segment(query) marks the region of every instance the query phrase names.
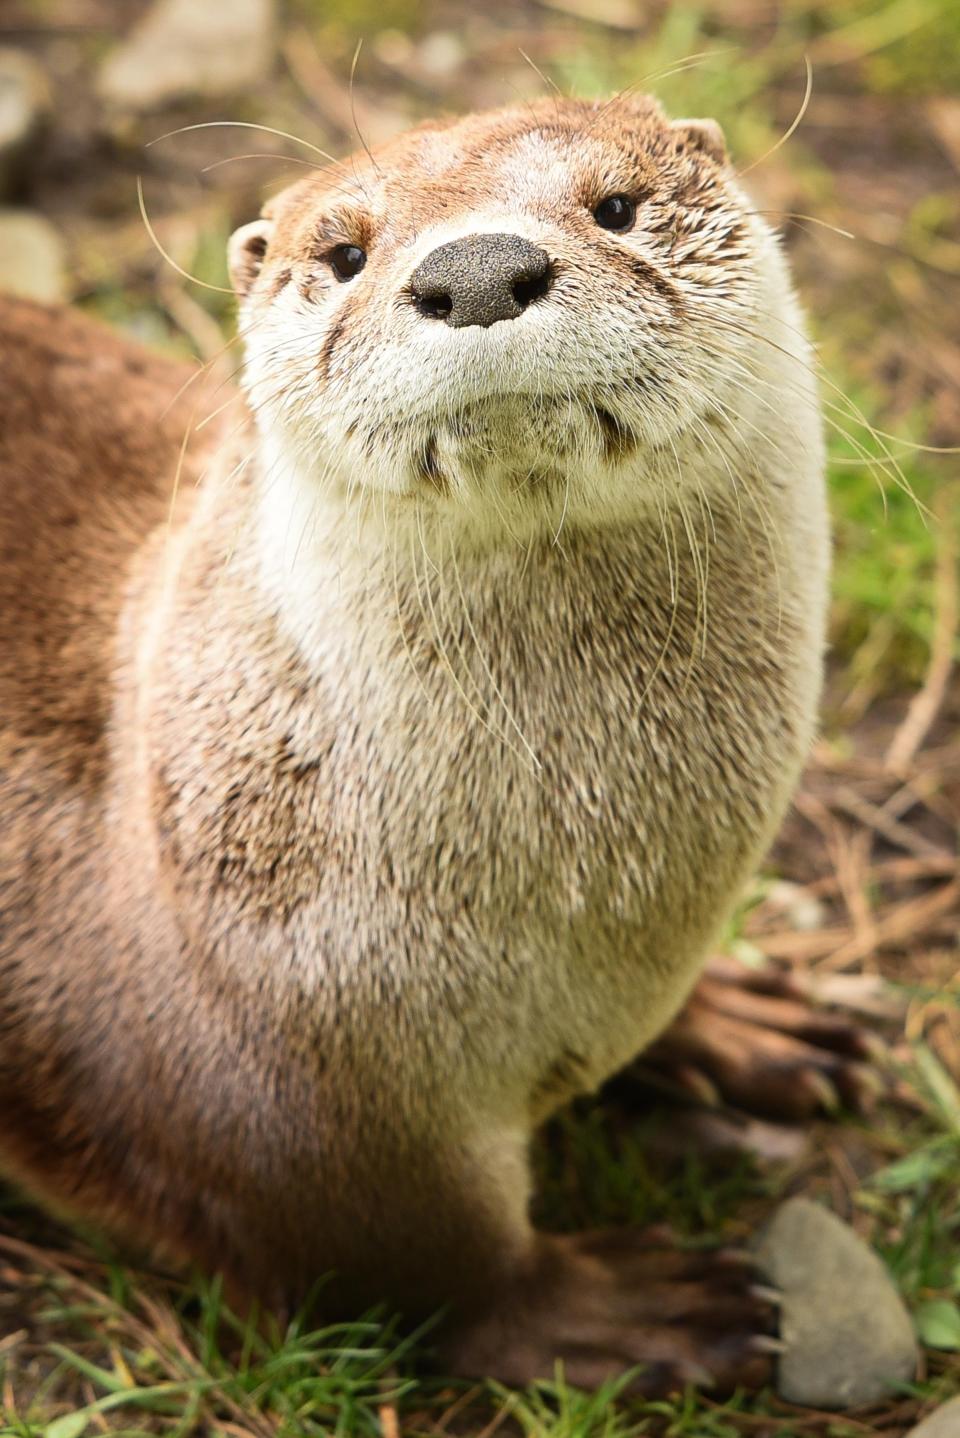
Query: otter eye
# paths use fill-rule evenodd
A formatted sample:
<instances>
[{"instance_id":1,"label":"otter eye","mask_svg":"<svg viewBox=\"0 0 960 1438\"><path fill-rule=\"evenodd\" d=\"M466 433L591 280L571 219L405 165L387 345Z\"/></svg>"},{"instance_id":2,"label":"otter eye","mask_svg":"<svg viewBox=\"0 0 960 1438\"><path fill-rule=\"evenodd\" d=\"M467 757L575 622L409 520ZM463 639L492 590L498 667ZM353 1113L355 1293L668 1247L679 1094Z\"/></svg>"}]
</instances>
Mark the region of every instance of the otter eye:
<instances>
[{"instance_id":1,"label":"otter eye","mask_svg":"<svg viewBox=\"0 0 960 1438\"><path fill-rule=\"evenodd\" d=\"M330 251L328 257L329 262L338 280L345 281L353 278L364 268L366 261L366 253L359 247L352 245L339 245Z\"/></svg>"},{"instance_id":2,"label":"otter eye","mask_svg":"<svg viewBox=\"0 0 960 1438\"><path fill-rule=\"evenodd\" d=\"M634 222L636 211L634 203L624 195L614 195L603 200L594 208L593 215L598 225L607 230L618 231L628 230Z\"/></svg>"}]
</instances>

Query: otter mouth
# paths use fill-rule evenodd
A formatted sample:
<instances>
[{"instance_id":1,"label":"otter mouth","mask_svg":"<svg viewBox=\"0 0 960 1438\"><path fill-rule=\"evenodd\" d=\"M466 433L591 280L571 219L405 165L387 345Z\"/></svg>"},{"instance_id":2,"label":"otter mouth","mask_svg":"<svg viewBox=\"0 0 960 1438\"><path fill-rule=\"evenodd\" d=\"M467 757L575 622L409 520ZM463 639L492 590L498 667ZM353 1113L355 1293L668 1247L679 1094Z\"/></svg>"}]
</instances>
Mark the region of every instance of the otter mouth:
<instances>
[{"instance_id":1,"label":"otter mouth","mask_svg":"<svg viewBox=\"0 0 960 1438\"><path fill-rule=\"evenodd\" d=\"M640 447L641 437L612 410L586 396L548 402L542 397L527 405L521 396L512 396L510 405L475 405L458 413L455 419L442 419L418 435L408 451L411 473L418 487L423 486L445 497L459 489L466 476L478 480L493 470L518 486L536 487L542 478L590 461L614 466L628 459Z\"/></svg>"},{"instance_id":2,"label":"otter mouth","mask_svg":"<svg viewBox=\"0 0 960 1438\"><path fill-rule=\"evenodd\" d=\"M612 463L619 461L627 457L636 450L640 442L639 436L623 421L606 408L592 403L589 408L595 418L601 432L605 458Z\"/></svg>"},{"instance_id":3,"label":"otter mouth","mask_svg":"<svg viewBox=\"0 0 960 1438\"><path fill-rule=\"evenodd\" d=\"M449 494L451 487L449 476L439 461L436 435L431 435L421 449L414 457L413 466L416 477L425 485L435 490L438 494L445 495Z\"/></svg>"}]
</instances>

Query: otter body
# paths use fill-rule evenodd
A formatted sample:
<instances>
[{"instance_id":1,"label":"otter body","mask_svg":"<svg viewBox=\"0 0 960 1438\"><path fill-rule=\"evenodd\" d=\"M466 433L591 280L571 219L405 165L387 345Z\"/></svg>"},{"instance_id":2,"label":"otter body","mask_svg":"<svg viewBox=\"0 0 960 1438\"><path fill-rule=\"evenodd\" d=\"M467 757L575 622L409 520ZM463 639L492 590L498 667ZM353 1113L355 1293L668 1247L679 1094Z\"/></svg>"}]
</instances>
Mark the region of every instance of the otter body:
<instances>
[{"instance_id":1,"label":"otter body","mask_svg":"<svg viewBox=\"0 0 960 1438\"><path fill-rule=\"evenodd\" d=\"M2 309L0 788L0 1165L51 1204L171 1255L224 1269L239 1290L289 1305L331 1269L330 1303L349 1308L387 1297L412 1317L453 1300L452 1358L465 1370L529 1377L566 1352L575 1381L594 1381L631 1357L597 1336L598 1310L573 1346L552 1327L559 1294L611 1287L594 1257L534 1234L528 1222L528 1135L560 1103L599 1084L667 1027L782 813L810 741L819 686L827 560L819 421L800 321L774 241L735 188L712 127L665 122L650 102L629 101L584 135L589 106L552 104L412 132L350 182L335 172L294 187L233 241L232 272L244 306L247 394L188 444L172 518L168 513L191 396L168 407L184 376L74 317L7 302ZM609 192L627 195L636 219L621 235L600 227Z\"/></svg>"}]
</instances>

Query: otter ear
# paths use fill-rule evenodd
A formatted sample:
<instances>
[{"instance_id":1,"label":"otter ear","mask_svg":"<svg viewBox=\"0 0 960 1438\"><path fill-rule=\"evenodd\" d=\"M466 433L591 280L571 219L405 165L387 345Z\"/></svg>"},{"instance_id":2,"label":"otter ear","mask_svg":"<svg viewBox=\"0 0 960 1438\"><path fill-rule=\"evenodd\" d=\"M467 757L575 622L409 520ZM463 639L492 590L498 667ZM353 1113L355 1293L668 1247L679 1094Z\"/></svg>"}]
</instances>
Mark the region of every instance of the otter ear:
<instances>
[{"instance_id":1,"label":"otter ear","mask_svg":"<svg viewBox=\"0 0 960 1438\"><path fill-rule=\"evenodd\" d=\"M274 227L272 221L261 218L240 227L230 237L227 248L228 269L231 283L238 296L242 298L247 294L260 271Z\"/></svg>"},{"instance_id":2,"label":"otter ear","mask_svg":"<svg viewBox=\"0 0 960 1438\"><path fill-rule=\"evenodd\" d=\"M724 134L719 124L714 119L681 119L672 122L671 127L677 136L691 146L703 152L721 164L726 164L728 156Z\"/></svg>"}]
</instances>

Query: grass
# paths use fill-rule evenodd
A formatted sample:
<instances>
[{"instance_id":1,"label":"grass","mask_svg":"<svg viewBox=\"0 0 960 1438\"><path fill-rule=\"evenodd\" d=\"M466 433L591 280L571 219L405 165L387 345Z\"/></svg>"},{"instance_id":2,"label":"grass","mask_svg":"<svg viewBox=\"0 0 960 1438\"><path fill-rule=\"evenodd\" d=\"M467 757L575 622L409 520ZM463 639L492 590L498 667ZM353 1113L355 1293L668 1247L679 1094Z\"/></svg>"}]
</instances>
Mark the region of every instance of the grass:
<instances>
[{"instance_id":1,"label":"grass","mask_svg":"<svg viewBox=\"0 0 960 1438\"><path fill-rule=\"evenodd\" d=\"M720 1405L689 1392L659 1403L616 1402L617 1383L594 1395L573 1391L558 1377L521 1393L423 1376L422 1354L429 1350L430 1332L402 1339L382 1314L372 1313L353 1323L316 1327L304 1314L283 1333L264 1332L254 1319L242 1324L225 1308L218 1282L199 1280L184 1286L137 1274L87 1253L65 1253L50 1242L30 1253L0 1237L0 1255L8 1271L22 1265L36 1328L57 1335L45 1345L46 1368L24 1412L10 1396L24 1381L8 1386L3 1432L25 1438L80 1438L109 1426L114 1433L324 1435L430 1434L447 1430L477 1434L499 1420L503 1431L557 1438L612 1438L655 1433L675 1438L736 1438L755 1431L783 1438L851 1438L875 1431L862 1420L789 1412L770 1395L740 1396ZM960 1363L947 1360L960 1345L960 1093L929 1050L920 1047L904 1072L918 1101L908 1123L891 1110L861 1135L875 1153L892 1156L863 1183L856 1200L870 1221L874 1240L914 1312L921 1335L942 1349L928 1378L903 1399L912 1405L960 1392ZM746 1229L744 1210L795 1184L796 1171L762 1172L749 1161L717 1167L692 1157L676 1169L650 1158L654 1118L638 1124L626 1110L608 1102L587 1104L553 1125L542 1147L543 1212L553 1225L670 1219L682 1233L738 1239ZM764 1414L772 1426L757 1428Z\"/></svg>"},{"instance_id":2,"label":"grass","mask_svg":"<svg viewBox=\"0 0 960 1438\"><path fill-rule=\"evenodd\" d=\"M831 377L836 387L849 397L843 416L832 415L840 428L828 428L830 494L835 544L831 637L835 652L845 663L851 685L869 680L875 692L919 684L929 661L935 609L934 581L938 535L937 497L944 483L944 465L894 443L887 448L896 460L896 471L868 427L855 414L878 415L877 396L865 395ZM921 416L912 414L897 429L904 440L923 434ZM948 521L956 527L960 512L954 507ZM864 451L874 458L869 466L863 462Z\"/></svg>"},{"instance_id":3,"label":"grass","mask_svg":"<svg viewBox=\"0 0 960 1438\"><path fill-rule=\"evenodd\" d=\"M782 1193L800 1190L843 1204L891 1269L928 1348L925 1380L871 1413L832 1417L788 1408L766 1392L721 1403L688 1392L658 1405L618 1401L617 1384L589 1396L567 1388L562 1376L518 1394L426 1374L430 1332L404 1340L386 1314L319 1328L306 1312L282 1334L229 1314L216 1281L173 1282L120 1267L108 1253L75 1240L10 1194L0 1208L0 1433L26 1438L83 1438L97 1432L254 1435L524 1434L544 1438L861 1438L902 1434L921 1410L960 1392L960 1097L946 1045L934 1042L957 990L927 962L941 940L924 931L889 954L910 1009L909 1041L898 1044L899 1088L869 1125L852 1119L820 1132L811 1153L779 1164L711 1159L693 1148L678 1162L658 1142L672 1123L617 1088L552 1123L538 1147L539 1217L552 1228L670 1219L686 1239L742 1240ZM938 607L937 556L959 513L947 500L957 461L879 437L873 426L915 443L957 443L948 385L924 359L943 355L942 373L958 373L950 318L956 311L960 215L950 175L918 138L927 99L955 97L959 89L960 22L954 0L787 0L765 21L735 3L654 7L638 36L571 18L563 7L524 7L522 43L563 87L604 94L646 76L674 114L712 113L724 122L734 156L762 157L792 121L803 93L805 53L813 59L816 89L810 124L755 175L764 203L853 228L844 193L853 186L869 233L851 245L813 227L790 230L795 266L815 314L832 415L848 434L830 428L830 482L837 543L832 620L834 726L869 719L885 697L914 689L929 671ZM368 105L403 97L412 119L428 106L424 82L408 84L375 57L378 32L462 26L478 53L446 104L484 103L540 88L512 43L518 16L484 19L455 4L429 22L415 4L299 1L286 9L285 26L309 25L339 76L347 75L357 33L371 37L357 76ZM209 322L230 323L223 296L178 285L189 304L173 304L142 232L132 194L77 246L78 300L148 341L184 353L209 352ZM212 284L223 284L223 243L233 223L250 215L257 191L228 166L197 195L196 176L174 150L147 179L152 216L179 263ZM310 103L280 76L266 95L242 100L243 117L293 128ZM881 218L892 203L883 178L889 168L906 194L918 164L928 168L895 233L873 227L863 175ZM845 156L864 104L880 130L882 165L875 172L868 135L852 162ZM756 952L755 906L745 908L728 942ZM876 919L893 900L867 869L860 888ZM838 119L817 120L822 92ZM198 111L149 131L214 116ZM509 88L495 88L509 54ZM344 151L351 136L322 137ZM784 862L798 884L810 878Z\"/></svg>"}]
</instances>

